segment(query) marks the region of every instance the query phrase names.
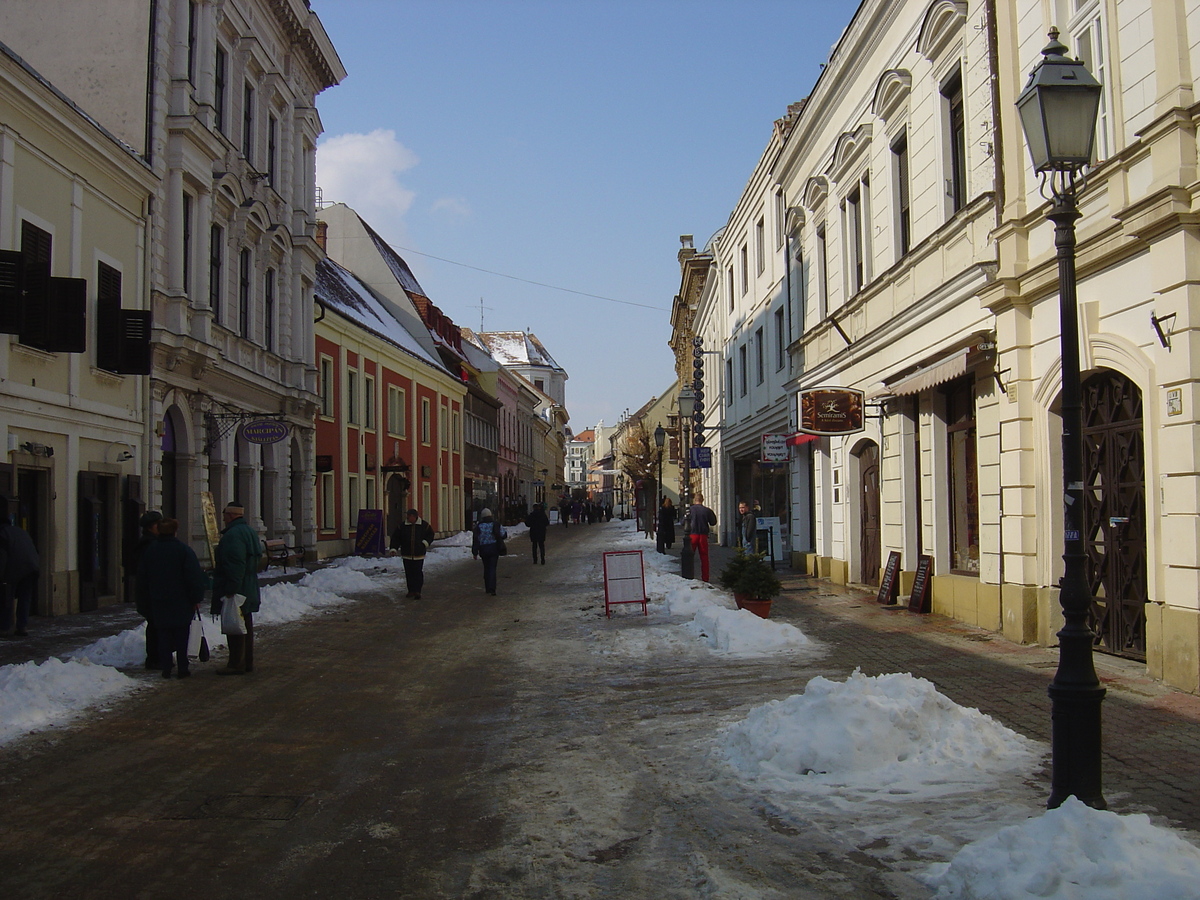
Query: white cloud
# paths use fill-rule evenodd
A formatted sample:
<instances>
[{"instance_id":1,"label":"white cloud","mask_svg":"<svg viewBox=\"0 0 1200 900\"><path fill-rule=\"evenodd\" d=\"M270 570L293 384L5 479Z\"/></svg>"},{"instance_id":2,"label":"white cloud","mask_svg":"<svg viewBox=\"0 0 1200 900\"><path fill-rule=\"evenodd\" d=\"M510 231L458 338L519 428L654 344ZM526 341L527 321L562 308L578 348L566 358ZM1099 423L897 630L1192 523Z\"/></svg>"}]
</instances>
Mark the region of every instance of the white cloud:
<instances>
[{"instance_id":1,"label":"white cloud","mask_svg":"<svg viewBox=\"0 0 1200 900\"><path fill-rule=\"evenodd\" d=\"M320 143L317 152L317 181L326 202L344 202L377 227L385 222L398 224L413 203L416 193L402 183L399 176L419 163L417 155L398 141L393 130L378 129L367 134L351 133L330 137Z\"/></svg>"},{"instance_id":2,"label":"white cloud","mask_svg":"<svg viewBox=\"0 0 1200 900\"><path fill-rule=\"evenodd\" d=\"M461 220L471 218L473 211L469 204L463 197L445 197L437 200L431 206L432 213L448 220Z\"/></svg>"}]
</instances>

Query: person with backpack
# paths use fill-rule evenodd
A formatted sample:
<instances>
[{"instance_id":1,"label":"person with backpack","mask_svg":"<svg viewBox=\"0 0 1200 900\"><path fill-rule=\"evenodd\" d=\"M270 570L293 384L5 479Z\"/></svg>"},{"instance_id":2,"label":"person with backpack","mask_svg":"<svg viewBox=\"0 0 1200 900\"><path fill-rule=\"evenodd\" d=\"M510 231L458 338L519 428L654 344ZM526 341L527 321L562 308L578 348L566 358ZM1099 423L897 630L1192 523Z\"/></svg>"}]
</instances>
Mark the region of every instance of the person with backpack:
<instances>
[{"instance_id":1,"label":"person with backpack","mask_svg":"<svg viewBox=\"0 0 1200 900\"><path fill-rule=\"evenodd\" d=\"M481 512L480 521L473 527L472 542L472 557L478 559L482 559L483 564L485 591L490 595L495 596L497 592L497 568L498 558L506 553L505 541L508 536L506 530L494 519L490 509L485 508Z\"/></svg>"}]
</instances>

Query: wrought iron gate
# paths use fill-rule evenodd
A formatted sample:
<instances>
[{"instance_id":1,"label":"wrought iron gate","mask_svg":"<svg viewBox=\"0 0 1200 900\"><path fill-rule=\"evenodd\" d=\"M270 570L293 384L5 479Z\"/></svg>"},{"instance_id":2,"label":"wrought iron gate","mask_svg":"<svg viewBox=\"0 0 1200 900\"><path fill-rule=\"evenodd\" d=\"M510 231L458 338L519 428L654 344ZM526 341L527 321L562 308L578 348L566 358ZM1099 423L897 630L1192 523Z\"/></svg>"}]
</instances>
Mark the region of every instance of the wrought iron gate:
<instances>
[{"instance_id":1,"label":"wrought iron gate","mask_svg":"<svg viewBox=\"0 0 1200 900\"><path fill-rule=\"evenodd\" d=\"M1145 489L1145 469L1141 392L1135 384L1116 371L1103 370L1083 382L1084 506L1084 521L1088 579L1093 599L1093 622L1097 648L1117 655L1146 659L1145 606L1147 599Z\"/></svg>"}]
</instances>

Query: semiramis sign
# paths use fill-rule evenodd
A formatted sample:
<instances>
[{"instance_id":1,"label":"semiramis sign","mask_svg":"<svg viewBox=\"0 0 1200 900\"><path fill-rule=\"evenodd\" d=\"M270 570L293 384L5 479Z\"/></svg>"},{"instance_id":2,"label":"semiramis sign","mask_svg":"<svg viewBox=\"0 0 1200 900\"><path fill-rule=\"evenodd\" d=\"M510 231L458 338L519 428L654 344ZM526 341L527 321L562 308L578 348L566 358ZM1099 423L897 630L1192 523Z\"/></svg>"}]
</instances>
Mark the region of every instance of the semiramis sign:
<instances>
[{"instance_id":1,"label":"semiramis sign","mask_svg":"<svg viewBox=\"0 0 1200 900\"><path fill-rule=\"evenodd\" d=\"M843 435L864 431L864 393L858 390L834 387L824 387L800 391L799 396L799 430L810 434L825 435Z\"/></svg>"}]
</instances>

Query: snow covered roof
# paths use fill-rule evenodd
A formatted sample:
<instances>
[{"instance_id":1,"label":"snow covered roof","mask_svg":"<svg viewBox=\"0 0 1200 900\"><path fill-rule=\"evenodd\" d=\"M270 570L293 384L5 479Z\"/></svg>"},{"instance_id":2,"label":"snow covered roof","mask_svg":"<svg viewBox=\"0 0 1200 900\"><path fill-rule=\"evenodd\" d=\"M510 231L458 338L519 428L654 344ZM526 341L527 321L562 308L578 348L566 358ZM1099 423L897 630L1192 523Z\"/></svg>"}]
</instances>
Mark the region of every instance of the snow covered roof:
<instances>
[{"instance_id":1,"label":"snow covered roof","mask_svg":"<svg viewBox=\"0 0 1200 900\"><path fill-rule=\"evenodd\" d=\"M411 294L416 294L424 297L428 296L415 277L408 265L360 215L359 219L379 253L403 289Z\"/></svg>"},{"instance_id":2,"label":"snow covered roof","mask_svg":"<svg viewBox=\"0 0 1200 900\"><path fill-rule=\"evenodd\" d=\"M534 334L516 330L515 332L478 332L477 337L486 345L492 354L501 364L509 366L533 366L550 368L563 371Z\"/></svg>"},{"instance_id":3,"label":"snow covered roof","mask_svg":"<svg viewBox=\"0 0 1200 900\"><path fill-rule=\"evenodd\" d=\"M369 288L352 273L330 259L325 259L317 264L315 293L317 299L336 312L414 356L440 369L445 368L422 345L388 310Z\"/></svg>"}]
</instances>

